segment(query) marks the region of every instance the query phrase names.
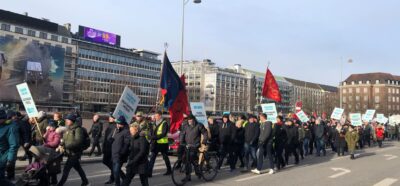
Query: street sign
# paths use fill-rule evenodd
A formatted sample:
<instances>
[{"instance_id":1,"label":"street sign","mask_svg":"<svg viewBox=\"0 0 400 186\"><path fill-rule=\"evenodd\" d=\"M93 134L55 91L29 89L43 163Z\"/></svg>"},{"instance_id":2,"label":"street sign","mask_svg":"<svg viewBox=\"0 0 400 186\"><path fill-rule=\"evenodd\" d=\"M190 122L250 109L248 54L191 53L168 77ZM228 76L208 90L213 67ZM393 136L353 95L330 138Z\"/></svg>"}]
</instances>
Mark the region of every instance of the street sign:
<instances>
[{"instance_id":1,"label":"street sign","mask_svg":"<svg viewBox=\"0 0 400 186\"><path fill-rule=\"evenodd\" d=\"M126 120L128 123L131 122L133 115L134 115L140 100L140 98L127 86L126 86L122 94L115 110L113 114L114 117L117 118L120 116L124 116Z\"/></svg>"},{"instance_id":2,"label":"street sign","mask_svg":"<svg viewBox=\"0 0 400 186\"><path fill-rule=\"evenodd\" d=\"M267 116L267 121L269 121L273 123L276 123L277 122L277 118L278 114L277 112L275 103L270 103L266 104L261 104L263 113L265 113Z\"/></svg>"},{"instance_id":3,"label":"street sign","mask_svg":"<svg viewBox=\"0 0 400 186\"><path fill-rule=\"evenodd\" d=\"M21 99L26 111L29 117L38 117L38 112L34 101L28 86L27 83L17 84L16 86Z\"/></svg>"},{"instance_id":4,"label":"street sign","mask_svg":"<svg viewBox=\"0 0 400 186\"><path fill-rule=\"evenodd\" d=\"M204 104L203 102L191 102L190 104L192 113L196 118L197 121L202 124L206 127L208 127L207 117Z\"/></svg>"},{"instance_id":5,"label":"street sign","mask_svg":"<svg viewBox=\"0 0 400 186\"><path fill-rule=\"evenodd\" d=\"M350 119L350 120L353 126L360 126L362 125L361 114L362 113L352 113L349 115Z\"/></svg>"},{"instance_id":6,"label":"street sign","mask_svg":"<svg viewBox=\"0 0 400 186\"><path fill-rule=\"evenodd\" d=\"M340 108L335 108L332 113L331 117L332 119L341 120L343 112L344 112L344 109Z\"/></svg>"},{"instance_id":7,"label":"street sign","mask_svg":"<svg viewBox=\"0 0 400 186\"><path fill-rule=\"evenodd\" d=\"M305 113L303 112L305 111L300 110L300 111L296 113L297 117L301 120L300 121L304 123L309 121L309 119Z\"/></svg>"},{"instance_id":8,"label":"street sign","mask_svg":"<svg viewBox=\"0 0 400 186\"><path fill-rule=\"evenodd\" d=\"M362 119L363 121L367 121L368 122L372 120L376 111L377 110L368 109L370 110L367 110L365 114L364 114Z\"/></svg>"}]
</instances>

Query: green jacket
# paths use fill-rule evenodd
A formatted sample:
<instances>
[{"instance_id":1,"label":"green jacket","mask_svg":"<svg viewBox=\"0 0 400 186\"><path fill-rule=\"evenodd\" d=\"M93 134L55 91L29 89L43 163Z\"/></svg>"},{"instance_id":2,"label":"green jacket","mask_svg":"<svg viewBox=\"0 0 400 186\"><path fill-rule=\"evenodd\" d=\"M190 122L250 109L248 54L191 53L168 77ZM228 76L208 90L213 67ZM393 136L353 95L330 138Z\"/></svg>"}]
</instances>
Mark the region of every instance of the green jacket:
<instances>
[{"instance_id":1,"label":"green jacket","mask_svg":"<svg viewBox=\"0 0 400 186\"><path fill-rule=\"evenodd\" d=\"M65 149L67 153L78 153L82 152L82 146L84 141L84 136L82 128L75 123L71 126L67 128L69 129L67 131L63 136L63 141Z\"/></svg>"},{"instance_id":2,"label":"green jacket","mask_svg":"<svg viewBox=\"0 0 400 186\"><path fill-rule=\"evenodd\" d=\"M16 159L17 154L19 146L19 137L18 128L16 123L12 121L8 122L0 123L0 167L5 167L7 161L15 161Z\"/></svg>"},{"instance_id":3,"label":"green jacket","mask_svg":"<svg viewBox=\"0 0 400 186\"><path fill-rule=\"evenodd\" d=\"M305 137L305 131L303 127L299 127L298 129L299 135L299 141L303 141Z\"/></svg>"},{"instance_id":4,"label":"green jacket","mask_svg":"<svg viewBox=\"0 0 400 186\"><path fill-rule=\"evenodd\" d=\"M348 131L345 136L345 140L346 140L348 146L348 150L351 152L355 150L357 142L358 142L359 138L358 132L355 130L354 130L351 132Z\"/></svg>"}]
</instances>

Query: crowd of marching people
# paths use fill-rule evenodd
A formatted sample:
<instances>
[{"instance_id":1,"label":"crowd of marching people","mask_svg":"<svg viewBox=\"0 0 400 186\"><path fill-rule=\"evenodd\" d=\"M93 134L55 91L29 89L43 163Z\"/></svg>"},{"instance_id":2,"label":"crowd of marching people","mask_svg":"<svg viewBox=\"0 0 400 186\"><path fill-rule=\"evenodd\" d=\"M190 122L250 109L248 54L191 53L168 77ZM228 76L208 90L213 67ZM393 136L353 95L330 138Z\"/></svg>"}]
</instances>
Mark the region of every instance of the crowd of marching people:
<instances>
[{"instance_id":1,"label":"crowd of marching people","mask_svg":"<svg viewBox=\"0 0 400 186\"><path fill-rule=\"evenodd\" d=\"M156 158L160 153L165 163L166 168L165 177L172 173L171 163L168 156L169 146L168 132L169 126L167 119L163 118L161 112L157 112L149 119L141 112L137 112L132 122L127 120L122 116L115 118L110 114L107 121L101 120L99 115L94 114L91 127L87 129L82 126L82 119L78 112L72 112L65 115L54 113L52 117L41 111L36 118L30 118L18 112L0 110L0 185L12 185L11 181L16 180L15 169L18 149L23 149L24 154L19 160L29 162L22 177L16 182L35 177L44 185L65 185L72 167L78 172L84 186L90 184L80 163L83 152L87 150L89 156L103 156L103 163L110 171L110 178L104 183L127 186L138 173L142 185L149 185L148 180L152 175ZM308 122L302 122L296 118L279 116L274 123L269 120L267 114L261 113L259 115L243 114L237 116L224 114L222 118L208 117L208 128L198 123L193 115L189 115L182 124L180 128L181 146L178 150L178 160L186 149L182 146L190 144L197 148L207 146L208 151L216 151L219 158L218 169L225 165L229 166L230 172L239 169L242 173L251 172L257 174L267 173L271 175L292 163L297 164L307 156L326 156L328 147L339 156L349 154L351 159L355 159L355 150L370 147L376 144L381 147L385 138L394 139L400 139L398 124L390 127L374 122L366 122L361 126L354 126L348 121L329 120L320 118L311 117ZM62 160L66 161L62 169L61 165ZM61 179L57 179L57 174L62 174ZM196 152L190 156L197 156ZM125 166L126 172L121 170Z\"/></svg>"}]
</instances>

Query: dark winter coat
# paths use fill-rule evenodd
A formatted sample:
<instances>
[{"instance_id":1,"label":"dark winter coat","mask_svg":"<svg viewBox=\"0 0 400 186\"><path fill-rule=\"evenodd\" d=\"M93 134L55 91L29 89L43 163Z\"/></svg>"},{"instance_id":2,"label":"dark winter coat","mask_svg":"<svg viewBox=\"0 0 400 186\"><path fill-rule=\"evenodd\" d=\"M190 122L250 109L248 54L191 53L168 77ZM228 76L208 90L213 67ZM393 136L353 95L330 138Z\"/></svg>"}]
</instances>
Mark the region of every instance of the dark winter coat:
<instances>
[{"instance_id":1,"label":"dark winter coat","mask_svg":"<svg viewBox=\"0 0 400 186\"><path fill-rule=\"evenodd\" d=\"M127 169L132 169L133 173L138 174L146 174L148 169L148 158L147 158L149 154L149 144L147 140L144 136L137 134L135 136L131 137L130 141L129 154L129 159L127 165Z\"/></svg>"},{"instance_id":2,"label":"dark winter coat","mask_svg":"<svg viewBox=\"0 0 400 186\"><path fill-rule=\"evenodd\" d=\"M292 125L290 126L286 126L285 128L287 135L287 137L286 146L290 147L294 147L299 144L299 135L298 128Z\"/></svg>"},{"instance_id":3,"label":"dark winter coat","mask_svg":"<svg viewBox=\"0 0 400 186\"><path fill-rule=\"evenodd\" d=\"M274 127L273 132L274 130L274 140L275 146L279 146L283 147L286 143L287 139L287 134L285 129L283 125L284 124L275 124Z\"/></svg>"},{"instance_id":4,"label":"dark winter coat","mask_svg":"<svg viewBox=\"0 0 400 186\"><path fill-rule=\"evenodd\" d=\"M260 132L260 127L258 123L248 123L244 128L245 133L244 135L245 139L245 143L252 145L257 145L258 141L258 139Z\"/></svg>"},{"instance_id":5,"label":"dark winter coat","mask_svg":"<svg viewBox=\"0 0 400 186\"><path fill-rule=\"evenodd\" d=\"M342 127L340 131L336 130L335 131L334 135L335 145L337 147L345 147L346 143L345 137L346 133L345 129L343 128Z\"/></svg>"},{"instance_id":6,"label":"dark winter coat","mask_svg":"<svg viewBox=\"0 0 400 186\"><path fill-rule=\"evenodd\" d=\"M245 131L243 127L237 128L236 126L235 128L235 133L236 135L234 139L234 144L239 146L243 146L245 142Z\"/></svg>"},{"instance_id":7,"label":"dark winter coat","mask_svg":"<svg viewBox=\"0 0 400 186\"><path fill-rule=\"evenodd\" d=\"M211 136L210 135L209 140L212 142L210 143L216 145L218 143L219 139L219 126L215 121L214 124L209 124L209 128Z\"/></svg>"},{"instance_id":8,"label":"dark winter coat","mask_svg":"<svg viewBox=\"0 0 400 186\"><path fill-rule=\"evenodd\" d=\"M18 129L16 126L17 124L13 122L15 121L10 121L8 122L0 123L0 167L5 167L8 160L9 161L15 161L16 159L17 154L19 146L19 136Z\"/></svg>"},{"instance_id":9,"label":"dark winter coat","mask_svg":"<svg viewBox=\"0 0 400 186\"><path fill-rule=\"evenodd\" d=\"M316 139L320 139L324 137L325 133L325 126L321 123L322 124L315 125L314 128L315 137Z\"/></svg>"},{"instance_id":10,"label":"dark winter coat","mask_svg":"<svg viewBox=\"0 0 400 186\"><path fill-rule=\"evenodd\" d=\"M195 121L194 121L193 125L191 125L187 124L183 129L182 133L181 134L181 138L180 140L182 144L189 145L193 145L197 147L200 147L200 143L205 144L208 140L208 133L204 125L200 124ZM203 140L201 143L201 135L203 135Z\"/></svg>"},{"instance_id":11,"label":"dark winter coat","mask_svg":"<svg viewBox=\"0 0 400 186\"><path fill-rule=\"evenodd\" d=\"M219 127L219 138L220 144L227 145L228 145L232 144L235 137L235 131L234 127L236 127L230 122L226 122L228 123L221 123Z\"/></svg>"},{"instance_id":12,"label":"dark winter coat","mask_svg":"<svg viewBox=\"0 0 400 186\"><path fill-rule=\"evenodd\" d=\"M304 137L305 139L309 139L310 140L312 136L311 131L309 128L304 128Z\"/></svg>"},{"instance_id":13,"label":"dark winter coat","mask_svg":"<svg viewBox=\"0 0 400 186\"><path fill-rule=\"evenodd\" d=\"M116 124L114 123L109 123L105 131L103 146L103 151L106 156L111 153L111 149L113 140L113 135L115 135L115 130Z\"/></svg>"},{"instance_id":14,"label":"dark winter coat","mask_svg":"<svg viewBox=\"0 0 400 186\"><path fill-rule=\"evenodd\" d=\"M99 120L93 123L89 132L89 136L90 134L94 140L99 140L101 138L103 129L103 122L102 122Z\"/></svg>"},{"instance_id":15,"label":"dark winter coat","mask_svg":"<svg viewBox=\"0 0 400 186\"><path fill-rule=\"evenodd\" d=\"M114 139L112 143L112 161L115 162L125 162L127 159L129 148L130 142L130 138L131 138L129 130L126 127L118 129L118 128L113 129L115 130L115 134L113 138Z\"/></svg>"},{"instance_id":16,"label":"dark winter coat","mask_svg":"<svg viewBox=\"0 0 400 186\"><path fill-rule=\"evenodd\" d=\"M84 140L84 136L82 127L78 126L78 124L74 123L74 124L68 127L67 126L67 130L63 135L63 141L66 152L68 155L81 154L82 152L82 147Z\"/></svg>"},{"instance_id":17,"label":"dark winter coat","mask_svg":"<svg viewBox=\"0 0 400 186\"><path fill-rule=\"evenodd\" d=\"M259 142L258 140L259 145L263 145L268 143L272 143L273 138L272 131L272 123L268 121L265 121L260 123L260 129Z\"/></svg>"},{"instance_id":18,"label":"dark winter coat","mask_svg":"<svg viewBox=\"0 0 400 186\"><path fill-rule=\"evenodd\" d=\"M31 126L27 120L28 119L24 119L26 118L22 119L17 122L20 139L20 141L19 139L20 145L24 145L26 143L31 143L31 134L32 136Z\"/></svg>"}]
</instances>

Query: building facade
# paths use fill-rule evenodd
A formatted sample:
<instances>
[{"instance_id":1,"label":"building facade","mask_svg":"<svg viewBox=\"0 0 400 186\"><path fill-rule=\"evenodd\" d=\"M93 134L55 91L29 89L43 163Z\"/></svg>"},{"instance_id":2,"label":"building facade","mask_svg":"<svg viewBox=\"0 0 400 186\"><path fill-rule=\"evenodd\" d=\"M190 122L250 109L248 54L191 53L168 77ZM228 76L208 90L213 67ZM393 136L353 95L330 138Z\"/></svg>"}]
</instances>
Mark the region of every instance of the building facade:
<instances>
[{"instance_id":1,"label":"building facade","mask_svg":"<svg viewBox=\"0 0 400 186\"><path fill-rule=\"evenodd\" d=\"M45 19L39 19L7 11L0 9L0 50L1 56L0 99L0 107L12 108L16 109L23 108L19 95L16 89L16 85L25 82L29 85L32 94L38 109L47 111L64 110L68 110L73 108L72 103L74 99L73 86L75 73L74 64L75 66L77 46L72 42L72 36L69 31L69 25L62 26Z\"/></svg>"},{"instance_id":2,"label":"building facade","mask_svg":"<svg viewBox=\"0 0 400 186\"><path fill-rule=\"evenodd\" d=\"M396 114L400 114L400 76L393 75L388 73L368 73L364 74L353 74L349 76L346 80L342 82L340 88L342 99L342 104L344 109L346 113L359 112L364 113L368 109L375 109L377 113L385 114L386 117Z\"/></svg>"}]
</instances>

